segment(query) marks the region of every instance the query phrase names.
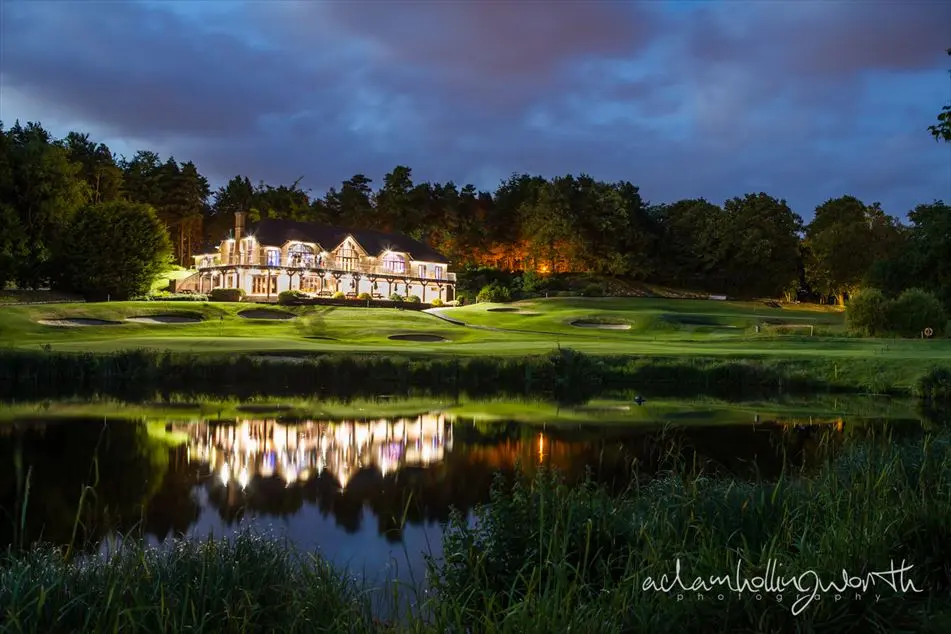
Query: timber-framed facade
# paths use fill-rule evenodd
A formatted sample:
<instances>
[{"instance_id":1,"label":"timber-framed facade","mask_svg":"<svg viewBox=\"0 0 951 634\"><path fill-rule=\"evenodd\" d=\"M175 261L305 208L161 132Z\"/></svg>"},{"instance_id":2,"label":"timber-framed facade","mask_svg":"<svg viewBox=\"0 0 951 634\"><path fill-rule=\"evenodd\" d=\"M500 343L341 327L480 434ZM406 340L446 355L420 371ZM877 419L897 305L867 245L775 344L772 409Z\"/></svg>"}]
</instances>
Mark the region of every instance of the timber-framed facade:
<instances>
[{"instance_id":1,"label":"timber-framed facade","mask_svg":"<svg viewBox=\"0 0 951 634\"><path fill-rule=\"evenodd\" d=\"M246 226L247 212L236 212L234 230L216 247L194 257L197 274L195 290L204 293L221 288L242 289L249 298L267 301L274 299L283 291L296 290L318 297L334 297L338 292L351 299L365 293L374 299L387 299L394 293L404 296L416 295L425 304L437 298L444 302L454 300L456 275L448 270L448 260L423 242L401 234L369 230L359 230L287 220L266 219Z\"/></svg>"}]
</instances>

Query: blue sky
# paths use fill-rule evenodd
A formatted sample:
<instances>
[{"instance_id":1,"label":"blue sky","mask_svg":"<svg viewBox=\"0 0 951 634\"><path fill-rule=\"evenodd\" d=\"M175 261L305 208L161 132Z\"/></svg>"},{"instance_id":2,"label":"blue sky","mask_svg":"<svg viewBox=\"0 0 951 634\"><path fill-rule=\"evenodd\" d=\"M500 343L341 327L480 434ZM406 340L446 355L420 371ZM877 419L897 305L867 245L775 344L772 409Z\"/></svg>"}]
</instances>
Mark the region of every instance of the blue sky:
<instances>
[{"instance_id":1,"label":"blue sky","mask_svg":"<svg viewBox=\"0 0 951 634\"><path fill-rule=\"evenodd\" d=\"M917 203L951 199L951 144L938 145L925 131L950 96L951 3L928 0L646 2L460 0L405 2L394 0L216 2L212 0L129 2L7 0L1 4L0 120L42 121L55 135L81 129L126 156L141 148L195 162L216 186L237 173L278 185L298 179L316 194L360 172L379 182L395 164L410 165L417 180L451 180L490 189L513 171L554 175L586 173L603 180L631 180L653 203L702 196L714 201L761 190L785 199L805 218L827 198L851 193L900 217Z\"/></svg>"}]
</instances>

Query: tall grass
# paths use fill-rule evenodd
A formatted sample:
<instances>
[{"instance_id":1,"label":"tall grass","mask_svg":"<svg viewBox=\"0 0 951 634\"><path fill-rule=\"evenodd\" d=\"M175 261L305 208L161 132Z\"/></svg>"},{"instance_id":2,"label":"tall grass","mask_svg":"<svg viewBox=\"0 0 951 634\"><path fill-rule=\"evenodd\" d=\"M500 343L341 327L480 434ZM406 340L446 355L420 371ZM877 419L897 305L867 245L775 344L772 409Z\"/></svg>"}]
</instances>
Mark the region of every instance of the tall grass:
<instances>
[{"instance_id":1,"label":"tall grass","mask_svg":"<svg viewBox=\"0 0 951 634\"><path fill-rule=\"evenodd\" d=\"M620 494L589 483L569 488L551 471L496 482L490 503L476 510L476 522L458 515L451 520L443 539L443 559L429 559L429 590L403 589L415 602L411 612L389 622L375 620L366 589L315 556L301 555L281 543L245 533L233 541L177 542L159 550L131 542L112 558L65 557L61 552L42 547L0 555L0 628L8 632L567 632L948 632L951 624L951 438L947 429L919 437L868 436L838 452L826 451L824 466L815 472L791 471L774 480L710 477L698 465L678 463L676 447L669 447L662 477L634 481ZM773 566L778 580L814 571L824 582L841 582L843 570L859 578L904 562L913 566L905 575L919 591L894 591L879 580L868 590L822 592L798 614L791 609L800 594L788 587L781 599L769 591L736 593L723 589L654 591L645 582L673 576L678 559L684 586L712 576L750 579Z\"/></svg>"},{"instance_id":2,"label":"tall grass","mask_svg":"<svg viewBox=\"0 0 951 634\"><path fill-rule=\"evenodd\" d=\"M299 555L280 542L244 533L232 541L176 542L169 548L128 547L109 558L66 559L57 551L46 547L0 557L0 630L7 632L54 633L113 632L375 632L367 597L357 586L317 557Z\"/></svg>"},{"instance_id":3,"label":"tall grass","mask_svg":"<svg viewBox=\"0 0 951 634\"><path fill-rule=\"evenodd\" d=\"M475 525L458 516L444 538L445 562L430 562L436 596L437 619L456 632L475 622L475 631L566 630L579 614L593 621L595 631L666 632L752 632L947 631L951 623L951 448L946 435L908 441L867 442L854 446L811 475L790 474L774 482L748 482L710 478L679 467L618 497L598 487L567 488L550 474L496 486L491 504L478 511ZM688 588L697 577L735 576L738 566L746 578L765 573L771 561L785 578L816 570L822 580L841 582L843 569L854 577L885 570L903 560L914 566L908 577L922 593L896 593L880 582L867 592L849 590L837 601L834 592L825 593L798 615L790 609L799 594L788 589L781 600L769 592L732 593L725 589L661 592L645 590L645 580L673 576L679 559Z\"/></svg>"}]
</instances>

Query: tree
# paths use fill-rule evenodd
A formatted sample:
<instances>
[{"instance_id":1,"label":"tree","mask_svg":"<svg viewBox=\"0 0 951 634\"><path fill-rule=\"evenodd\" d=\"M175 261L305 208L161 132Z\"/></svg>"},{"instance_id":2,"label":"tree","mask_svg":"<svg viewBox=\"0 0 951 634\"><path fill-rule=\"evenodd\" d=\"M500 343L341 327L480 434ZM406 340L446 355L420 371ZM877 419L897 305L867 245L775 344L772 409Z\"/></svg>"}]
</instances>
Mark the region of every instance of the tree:
<instances>
[{"instance_id":1,"label":"tree","mask_svg":"<svg viewBox=\"0 0 951 634\"><path fill-rule=\"evenodd\" d=\"M372 201L372 181L363 174L356 174L350 179L344 182L339 194L341 221L351 228L371 228L374 224L374 209Z\"/></svg>"},{"instance_id":2,"label":"tree","mask_svg":"<svg viewBox=\"0 0 951 634\"><path fill-rule=\"evenodd\" d=\"M904 336L919 336L926 328L930 328L939 335L944 328L947 319L947 315L941 303L933 294L918 288L912 288L906 290L888 305L888 318L889 330Z\"/></svg>"},{"instance_id":3,"label":"tree","mask_svg":"<svg viewBox=\"0 0 951 634\"><path fill-rule=\"evenodd\" d=\"M70 159L81 166L80 175L88 185L90 192L90 199L92 203L106 202L117 200L122 196L123 182L123 173L108 147L104 144L91 141L88 134L82 134L75 132L70 132L64 141Z\"/></svg>"},{"instance_id":4,"label":"tree","mask_svg":"<svg viewBox=\"0 0 951 634\"><path fill-rule=\"evenodd\" d=\"M413 195L414 187L411 168L399 164L391 172L385 175L382 188L375 194L374 199L376 210L376 223L377 228L388 231L411 231L416 228L423 211L418 205L414 204Z\"/></svg>"},{"instance_id":5,"label":"tree","mask_svg":"<svg viewBox=\"0 0 951 634\"><path fill-rule=\"evenodd\" d=\"M874 262L884 260L891 256L900 239L899 229L896 221L885 214L877 204L867 206L852 195L825 201L817 207L814 218L806 228L805 244L808 250L808 258L806 262L806 279L811 288L827 296L835 296L839 305L844 305L846 296L855 293L870 270Z\"/></svg>"},{"instance_id":6,"label":"tree","mask_svg":"<svg viewBox=\"0 0 951 634\"><path fill-rule=\"evenodd\" d=\"M164 224L149 205L125 201L115 201L87 207L75 216L61 242L57 253L58 287L98 299L125 299L147 293L154 279L168 266L172 248Z\"/></svg>"},{"instance_id":7,"label":"tree","mask_svg":"<svg viewBox=\"0 0 951 634\"><path fill-rule=\"evenodd\" d=\"M951 311L951 232L951 207L942 201L935 201L934 203L919 205L908 215L912 223L908 245L908 250L905 256L916 284L932 292L942 300L947 308Z\"/></svg>"},{"instance_id":8,"label":"tree","mask_svg":"<svg viewBox=\"0 0 951 634\"><path fill-rule=\"evenodd\" d=\"M762 192L728 200L724 206L726 230L723 236L728 257L723 264L727 289L734 293L747 296L774 297L788 293L797 284L799 275L799 233L802 228L802 219L789 208L785 200L779 200Z\"/></svg>"},{"instance_id":9,"label":"tree","mask_svg":"<svg viewBox=\"0 0 951 634\"><path fill-rule=\"evenodd\" d=\"M866 288L850 298L846 311L847 321L851 329L868 336L878 336L886 332L888 325L888 315L889 301L878 289Z\"/></svg>"},{"instance_id":10,"label":"tree","mask_svg":"<svg viewBox=\"0 0 951 634\"><path fill-rule=\"evenodd\" d=\"M658 276L661 281L687 288L713 290L723 290L723 268L726 257L726 217L722 207L701 198L678 201L667 205L659 205L650 211L658 226L659 240L664 246L658 265Z\"/></svg>"},{"instance_id":11,"label":"tree","mask_svg":"<svg viewBox=\"0 0 951 634\"><path fill-rule=\"evenodd\" d=\"M951 143L951 104L943 106L941 113L937 117L938 122L928 128L929 132L935 137L936 141L942 141ZM951 49L947 49L948 55L951 55Z\"/></svg>"},{"instance_id":12,"label":"tree","mask_svg":"<svg viewBox=\"0 0 951 634\"><path fill-rule=\"evenodd\" d=\"M3 193L3 203L13 209L13 214L8 208L4 215L8 224L16 221L16 234L12 240L15 250L12 263L15 280L20 287L37 288L47 284L52 274L51 265L55 246L62 231L79 208L88 201L89 189L80 176L81 166L70 160L68 150L37 123L30 122L24 127L17 123L7 132L5 144L9 170L7 188Z\"/></svg>"},{"instance_id":13,"label":"tree","mask_svg":"<svg viewBox=\"0 0 951 634\"><path fill-rule=\"evenodd\" d=\"M16 273L16 267L17 257L23 247L24 238L16 211L10 201L14 193L14 185L10 149L7 136L0 123L0 290L13 281Z\"/></svg>"}]
</instances>

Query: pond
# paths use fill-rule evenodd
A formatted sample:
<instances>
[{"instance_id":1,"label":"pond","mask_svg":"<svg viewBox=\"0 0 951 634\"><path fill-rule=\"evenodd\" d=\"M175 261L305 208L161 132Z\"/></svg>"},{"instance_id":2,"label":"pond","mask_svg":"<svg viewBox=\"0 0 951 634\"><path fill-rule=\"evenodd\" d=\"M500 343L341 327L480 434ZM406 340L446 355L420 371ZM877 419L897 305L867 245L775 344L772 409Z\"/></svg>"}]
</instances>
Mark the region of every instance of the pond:
<instances>
[{"instance_id":1,"label":"pond","mask_svg":"<svg viewBox=\"0 0 951 634\"><path fill-rule=\"evenodd\" d=\"M913 433L921 427L912 403L854 398L780 403L648 402L641 406L626 399L597 401L567 410L545 403L504 402L452 403L386 415L353 405L323 416L302 416L299 409L263 406L197 411L167 406L159 412L120 404L98 403L91 407L36 405L7 407L0 421L0 546L41 540L62 545L81 540L91 550L105 550L113 536L137 534L158 545L176 534L196 538L232 535L245 528L268 532L304 550L318 550L335 563L368 580L418 580L424 573L424 554L439 556L442 527L454 508L467 515L475 505L487 502L495 475L511 476L518 467L530 473L541 467L553 467L571 483L589 477L608 486L628 487L634 478L649 478L678 460L712 473L775 477L784 470L808 470L822 455L870 429L892 424L897 433ZM398 412L400 404L388 403L380 411Z\"/></svg>"}]
</instances>

